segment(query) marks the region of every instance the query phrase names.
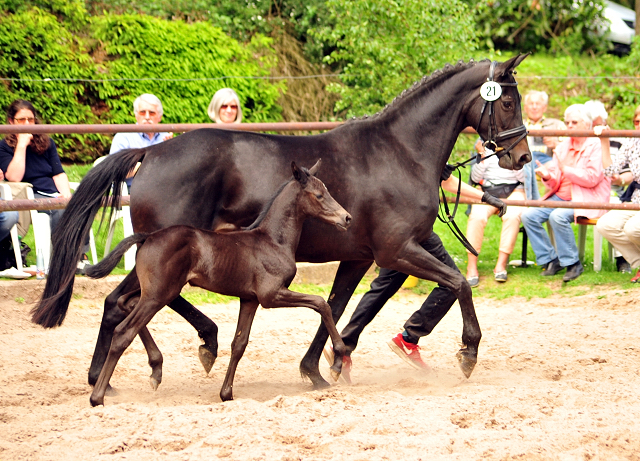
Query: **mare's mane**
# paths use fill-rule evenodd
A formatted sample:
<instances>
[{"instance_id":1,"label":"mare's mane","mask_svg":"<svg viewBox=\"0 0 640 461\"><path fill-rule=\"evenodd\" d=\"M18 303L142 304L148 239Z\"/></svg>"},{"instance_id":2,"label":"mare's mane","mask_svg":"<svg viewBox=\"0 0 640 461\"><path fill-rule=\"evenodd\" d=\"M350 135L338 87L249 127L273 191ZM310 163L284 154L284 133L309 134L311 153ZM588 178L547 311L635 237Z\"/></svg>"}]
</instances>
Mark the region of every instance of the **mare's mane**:
<instances>
[{"instance_id":1,"label":"mare's mane","mask_svg":"<svg viewBox=\"0 0 640 461\"><path fill-rule=\"evenodd\" d=\"M281 184L277 190L272 196L265 204L262 209L260 213L254 222L248 226L240 228L241 230L246 231L254 229L258 227L265 218L275 200L281 193L288 183L296 180L293 176ZM302 172L310 176L312 176L307 168L303 167L298 167Z\"/></svg>"},{"instance_id":2,"label":"mare's mane","mask_svg":"<svg viewBox=\"0 0 640 461\"><path fill-rule=\"evenodd\" d=\"M403 91L381 110L372 116L365 115L361 117L354 117L347 122L371 118L377 118L386 113L417 92L426 89L438 86L444 80L448 79L452 76L484 62L491 61L487 59L480 61L474 61L472 58L468 63L461 60L455 65L447 63L443 68L433 71L432 74L423 77L419 80L413 83L411 87Z\"/></svg>"}]
</instances>

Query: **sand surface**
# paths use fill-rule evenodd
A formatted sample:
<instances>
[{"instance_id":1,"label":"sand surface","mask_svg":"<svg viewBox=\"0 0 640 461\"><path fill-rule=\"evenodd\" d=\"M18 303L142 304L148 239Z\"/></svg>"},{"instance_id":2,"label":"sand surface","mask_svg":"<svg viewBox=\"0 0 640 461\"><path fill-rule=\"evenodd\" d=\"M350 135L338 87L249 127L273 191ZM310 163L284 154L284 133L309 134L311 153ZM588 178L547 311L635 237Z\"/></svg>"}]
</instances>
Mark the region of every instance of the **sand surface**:
<instances>
[{"instance_id":1,"label":"sand surface","mask_svg":"<svg viewBox=\"0 0 640 461\"><path fill-rule=\"evenodd\" d=\"M250 342L236 374L233 401L223 403L218 396L225 373L238 310L237 305L203 305L200 309L219 324L220 355L209 376L205 376L197 357L199 340L193 328L175 313L164 308L149 326L164 356L164 380L156 392L149 387L149 370L141 343L137 338L122 358L111 381L118 394L105 398L105 406L90 408L87 374L101 317L104 288L90 287L75 296L63 327L46 330L29 322L28 311L39 290L32 283L17 302L15 292L0 287L0 460L34 459L43 460L212 460L476 460L640 460L640 291L600 290L569 298L489 300L476 297L476 309L483 331L479 362L470 380L464 378L455 361L462 329L459 306L455 306L431 335L421 341L423 355L436 372L429 376L407 366L386 345L423 299L407 292L396 296L365 331L354 355L353 386L337 384L328 389L315 391L300 376L297 366L319 324L319 315L307 309L258 310ZM347 317L355 307L359 295L348 306ZM321 368L328 379L328 365L322 361Z\"/></svg>"}]
</instances>

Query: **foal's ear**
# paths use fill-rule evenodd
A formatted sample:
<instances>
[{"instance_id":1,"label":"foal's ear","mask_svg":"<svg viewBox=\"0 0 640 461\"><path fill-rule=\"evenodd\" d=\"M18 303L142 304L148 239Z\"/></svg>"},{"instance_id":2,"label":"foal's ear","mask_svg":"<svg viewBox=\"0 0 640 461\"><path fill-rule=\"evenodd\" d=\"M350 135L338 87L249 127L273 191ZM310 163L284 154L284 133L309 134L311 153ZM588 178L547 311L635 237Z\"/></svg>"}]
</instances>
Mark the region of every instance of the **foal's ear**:
<instances>
[{"instance_id":1,"label":"foal's ear","mask_svg":"<svg viewBox=\"0 0 640 461\"><path fill-rule=\"evenodd\" d=\"M292 171L294 179L301 183L304 187L307 181L307 174L303 171L296 165L295 161L292 161L291 164Z\"/></svg>"},{"instance_id":2,"label":"foal's ear","mask_svg":"<svg viewBox=\"0 0 640 461\"><path fill-rule=\"evenodd\" d=\"M526 53L524 54L520 54L514 57L503 63L499 63L497 75L501 76L506 76L508 73L513 71L526 57L530 55L530 53Z\"/></svg>"},{"instance_id":3,"label":"foal's ear","mask_svg":"<svg viewBox=\"0 0 640 461\"><path fill-rule=\"evenodd\" d=\"M314 176L316 176L316 174L321 164L321 158L309 169L309 173Z\"/></svg>"}]
</instances>

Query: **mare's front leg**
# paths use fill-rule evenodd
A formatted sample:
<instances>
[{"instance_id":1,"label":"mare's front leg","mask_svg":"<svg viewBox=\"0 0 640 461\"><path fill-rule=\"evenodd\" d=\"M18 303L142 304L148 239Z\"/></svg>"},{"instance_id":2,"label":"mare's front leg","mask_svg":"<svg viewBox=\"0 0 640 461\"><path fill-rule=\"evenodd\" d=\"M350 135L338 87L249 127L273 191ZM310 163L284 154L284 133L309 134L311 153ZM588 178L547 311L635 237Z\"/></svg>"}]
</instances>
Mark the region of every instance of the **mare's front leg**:
<instances>
[{"instance_id":1,"label":"mare's front leg","mask_svg":"<svg viewBox=\"0 0 640 461\"><path fill-rule=\"evenodd\" d=\"M259 304L257 300L246 300L240 299L240 311L235 335L232 344L232 351L227 371L220 394L221 400L224 401L233 400L233 382L238 363L242 357L247 346L251 327Z\"/></svg>"},{"instance_id":2,"label":"mare's front leg","mask_svg":"<svg viewBox=\"0 0 640 461\"><path fill-rule=\"evenodd\" d=\"M399 252L389 252L398 258L396 259L384 260L376 255L376 259L382 266L415 276L419 278L433 281L451 289L458 299L461 309L463 324L462 342L463 346L457 354L459 365L465 376L469 378L477 362L478 348L481 337L481 332L473 302L471 288L463 275L445 264L432 255L416 242L411 241L406 243Z\"/></svg>"},{"instance_id":3,"label":"mare's front leg","mask_svg":"<svg viewBox=\"0 0 640 461\"><path fill-rule=\"evenodd\" d=\"M332 339L334 354L334 362L331 367L331 374L336 382L342 370L342 358L346 352L346 347L337 330L335 322L333 318L331 308L327 302L321 297L316 295L310 295L291 291L286 288L280 288L271 299L260 299L264 308L289 307L308 307L316 311L321 315L323 324Z\"/></svg>"},{"instance_id":4,"label":"mare's front leg","mask_svg":"<svg viewBox=\"0 0 640 461\"><path fill-rule=\"evenodd\" d=\"M342 261L339 266L328 301L331 308L334 323L337 323L344 311L353 293L361 280L371 266L372 261ZM310 379L316 389L331 386L321 375L319 368L319 361L324 347L329 336L329 333L322 322L308 350L300 363L300 371L302 376Z\"/></svg>"},{"instance_id":5,"label":"mare's front leg","mask_svg":"<svg viewBox=\"0 0 640 461\"><path fill-rule=\"evenodd\" d=\"M134 268L116 288L116 289L107 296L104 303L104 310L98 337L88 375L88 381L90 385L95 385L107 356L112 340L114 329L126 318L126 313L117 306L118 299L123 295L139 289L139 284L135 266Z\"/></svg>"},{"instance_id":6,"label":"mare's front leg","mask_svg":"<svg viewBox=\"0 0 640 461\"><path fill-rule=\"evenodd\" d=\"M199 358L204 369L207 374L209 373L216 360L218 352L218 339L217 341L218 328L215 323L182 297L180 295L168 304L168 305L192 325L197 330L199 337L205 342L199 348Z\"/></svg>"},{"instance_id":7,"label":"mare's front leg","mask_svg":"<svg viewBox=\"0 0 640 461\"><path fill-rule=\"evenodd\" d=\"M159 302L151 298L142 297L132 312L115 328L108 354L90 398L91 406L104 405L104 396L116 365L119 359L126 349L140 332L148 323L158 311L164 307L164 302Z\"/></svg>"},{"instance_id":8,"label":"mare's front leg","mask_svg":"<svg viewBox=\"0 0 640 461\"><path fill-rule=\"evenodd\" d=\"M149 365L152 370L150 377L150 381L151 387L156 391L162 380L162 371L163 357L160 351L152 337L146 325L140 329L139 336L147 352ZM122 296L118 300L118 307L127 314L131 313L139 301L140 297L140 289Z\"/></svg>"}]
</instances>

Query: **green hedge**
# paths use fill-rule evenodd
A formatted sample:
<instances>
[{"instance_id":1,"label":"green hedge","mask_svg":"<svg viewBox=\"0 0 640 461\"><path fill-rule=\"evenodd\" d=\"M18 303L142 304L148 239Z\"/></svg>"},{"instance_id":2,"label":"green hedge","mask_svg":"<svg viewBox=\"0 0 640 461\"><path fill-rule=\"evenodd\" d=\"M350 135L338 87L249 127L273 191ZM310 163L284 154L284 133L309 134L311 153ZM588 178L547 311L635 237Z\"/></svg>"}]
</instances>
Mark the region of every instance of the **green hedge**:
<instances>
[{"instance_id":1,"label":"green hedge","mask_svg":"<svg viewBox=\"0 0 640 461\"><path fill-rule=\"evenodd\" d=\"M45 122L51 124L88 123L134 123L132 102L141 93L153 93L162 100L165 114L163 121L174 123L210 122L206 110L214 92L223 87L232 87L239 93L246 122L280 121L280 108L276 102L286 87L284 82L258 78L242 79L201 80L229 76L267 77L277 62L270 45L270 39L256 34L248 44L242 44L224 34L221 30L207 23L190 24L137 15L109 15L66 20L36 7L0 15L0 75L4 80L0 86L0 107L4 110L16 97L31 100L40 111ZM98 135L54 135L63 159L71 161L89 161L108 152L111 137ZM175 81L162 81L149 79L171 79Z\"/></svg>"}]
</instances>

